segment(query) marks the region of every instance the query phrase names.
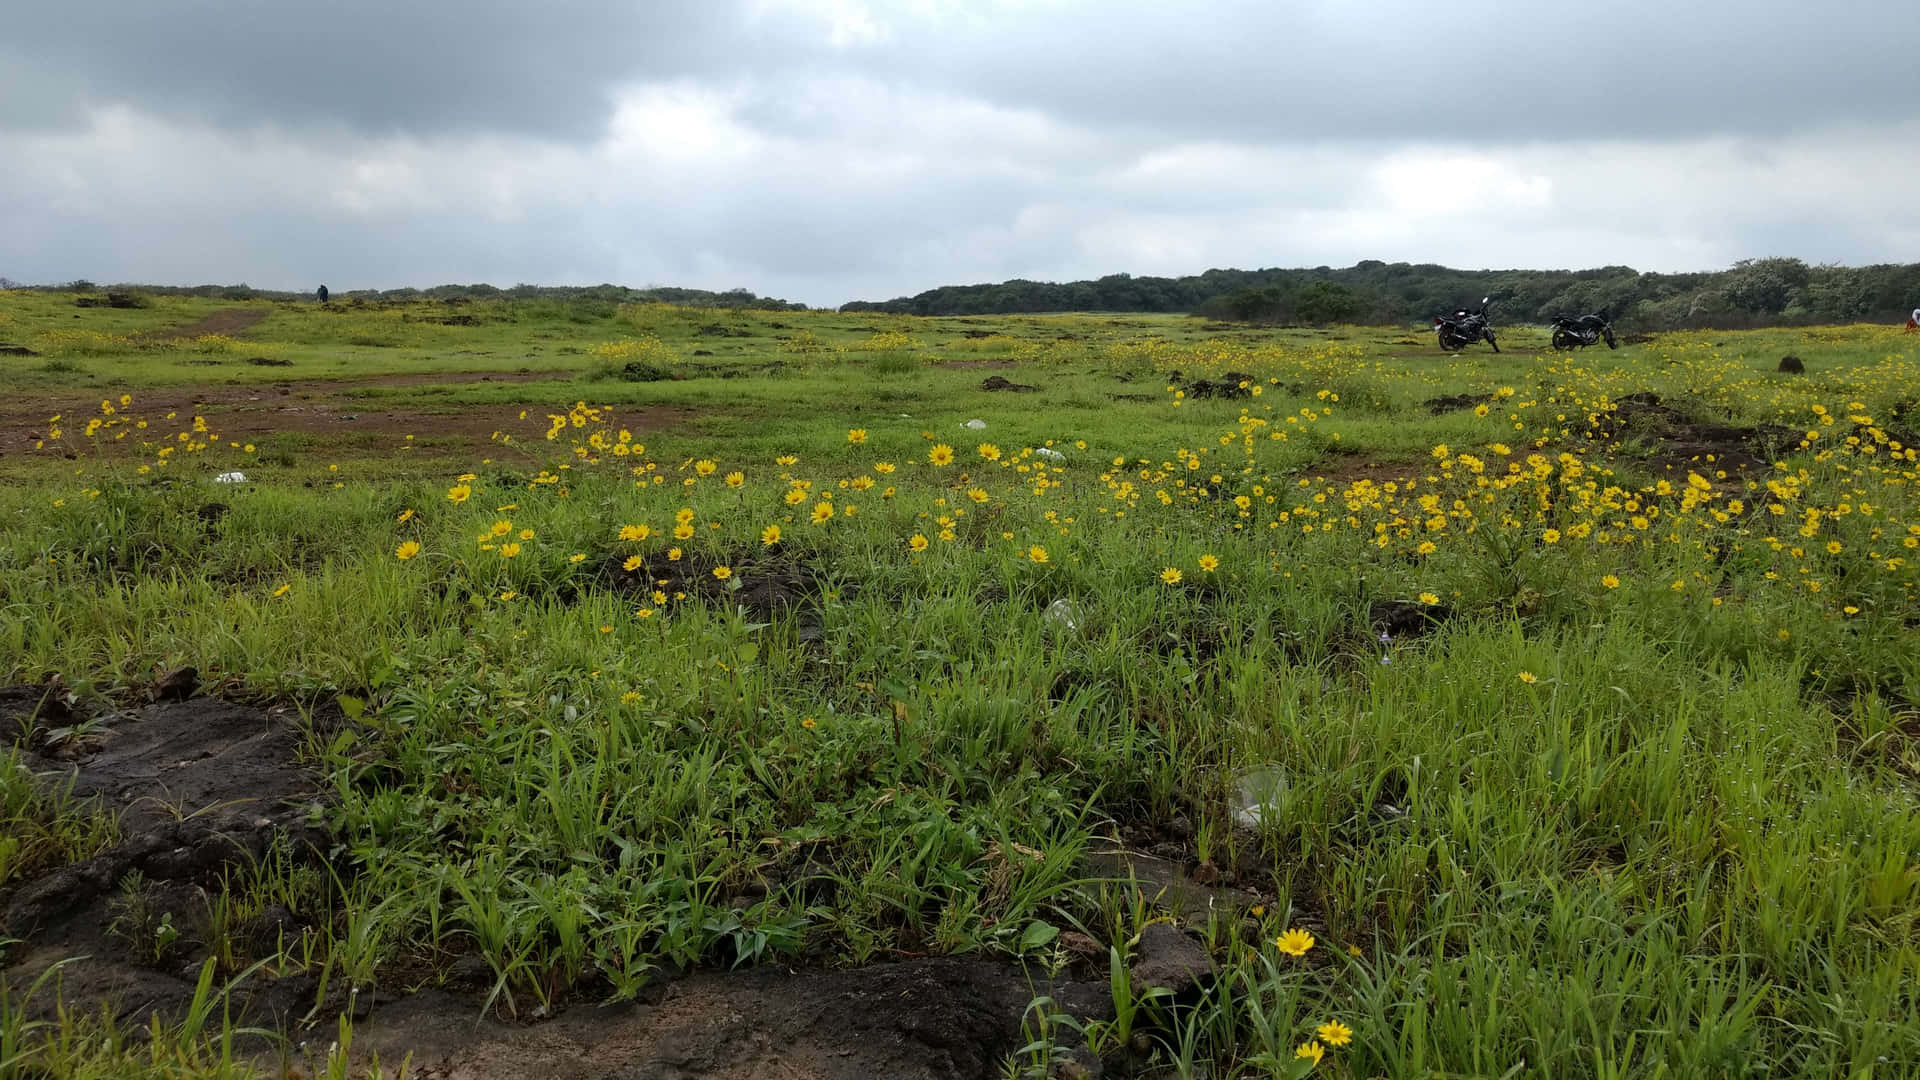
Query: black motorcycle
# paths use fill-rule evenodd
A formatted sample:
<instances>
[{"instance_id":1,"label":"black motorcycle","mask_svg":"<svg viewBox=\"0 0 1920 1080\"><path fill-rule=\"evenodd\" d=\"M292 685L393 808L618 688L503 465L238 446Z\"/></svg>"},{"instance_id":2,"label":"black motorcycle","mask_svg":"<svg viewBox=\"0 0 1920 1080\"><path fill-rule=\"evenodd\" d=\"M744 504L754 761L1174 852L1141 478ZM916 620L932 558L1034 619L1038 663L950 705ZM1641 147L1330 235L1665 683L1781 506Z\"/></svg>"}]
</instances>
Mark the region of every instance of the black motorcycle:
<instances>
[{"instance_id":1,"label":"black motorcycle","mask_svg":"<svg viewBox=\"0 0 1920 1080\"><path fill-rule=\"evenodd\" d=\"M1488 298L1484 298L1479 309L1460 309L1447 316L1436 316L1434 322L1440 348L1449 352L1458 351L1483 339L1497 354L1500 350L1487 313Z\"/></svg>"},{"instance_id":2,"label":"black motorcycle","mask_svg":"<svg viewBox=\"0 0 1920 1080\"><path fill-rule=\"evenodd\" d=\"M1554 349L1569 350L1591 346L1604 339L1610 349L1617 349L1617 341L1614 333L1604 314L1590 314L1575 318L1557 315L1553 320L1552 345Z\"/></svg>"}]
</instances>

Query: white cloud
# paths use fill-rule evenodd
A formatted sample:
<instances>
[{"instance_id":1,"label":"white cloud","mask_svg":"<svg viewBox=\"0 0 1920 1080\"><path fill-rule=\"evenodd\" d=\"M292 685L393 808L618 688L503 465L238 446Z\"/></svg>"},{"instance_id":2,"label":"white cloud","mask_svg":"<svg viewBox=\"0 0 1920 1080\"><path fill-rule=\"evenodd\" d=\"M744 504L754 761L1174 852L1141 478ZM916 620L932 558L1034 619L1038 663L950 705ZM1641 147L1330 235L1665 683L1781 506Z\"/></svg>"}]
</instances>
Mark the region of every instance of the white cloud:
<instances>
[{"instance_id":1,"label":"white cloud","mask_svg":"<svg viewBox=\"0 0 1920 1080\"><path fill-rule=\"evenodd\" d=\"M1530 141L1232 138L1075 121L1060 111L969 96L947 86L829 69L631 82L611 92L611 114L598 138L582 141L503 133L375 134L343 126L219 126L125 105L92 109L81 126L0 131L0 274L26 280L235 281L303 289L322 279L337 288L486 280L746 287L819 305L900 295L941 284L1029 277L1062 280L1116 272L1178 274L1225 266L1345 265L1366 257L1484 267L1629 265L1652 270L1705 269L1768 253L1849 262L1911 259L1920 237L1920 209L1903 179L1920 173L1920 125L1832 125L1792 135Z\"/></svg>"}]
</instances>

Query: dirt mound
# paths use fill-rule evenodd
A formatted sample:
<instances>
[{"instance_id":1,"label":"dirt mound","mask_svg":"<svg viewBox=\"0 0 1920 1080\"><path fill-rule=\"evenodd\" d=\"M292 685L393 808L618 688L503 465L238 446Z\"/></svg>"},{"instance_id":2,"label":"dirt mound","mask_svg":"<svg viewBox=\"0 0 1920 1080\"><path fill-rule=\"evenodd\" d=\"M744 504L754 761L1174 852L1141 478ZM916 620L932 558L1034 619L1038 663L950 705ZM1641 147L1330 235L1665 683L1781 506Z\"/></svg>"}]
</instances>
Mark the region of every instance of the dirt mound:
<instances>
[{"instance_id":1,"label":"dirt mound","mask_svg":"<svg viewBox=\"0 0 1920 1080\"><path fill-rule=\"evenodd\" d=\"M297 938L302 917L282 907L252 911L231 904L226 881L260 862L275 847L297 862L318 858L327 838L310 821L319 790L314 777L295 760L302 736L290 709L266 710L203 698L85 716L43 689L0 691L0 736L21 748L22 762L48 790L69 787L74 797L118 818L118 841L91 857L32 876L12 886L4 899L4 934L20 942L6 953L5 982L17 992L56 962L83 955L61 971L61 995L71 1007L113 1003L121 1020L138 1024L157 1010L177 1017L192 998L201 965L219 950L223 980L277 945L283 932ZM266 1021L313 1005L312 979L257 972L240 986L234 1003L239 1013ZM54 1007L50 994L32 1002L40 1012Z\"/></svg>"},{"instance_id":2,"label":"dirt mound","mask_svg":"<svg viewBox=\"0 0 1920 1080\"><path fill-rule=\"evenodd\" d=\"M209 335L220 335L229 336L243 332L264 320L271 312L266 308L232 308L216 311L196 321L166 330L152 332L142 336L145 341L160 341L196 338Z\"/></svg>"}]
</instances>

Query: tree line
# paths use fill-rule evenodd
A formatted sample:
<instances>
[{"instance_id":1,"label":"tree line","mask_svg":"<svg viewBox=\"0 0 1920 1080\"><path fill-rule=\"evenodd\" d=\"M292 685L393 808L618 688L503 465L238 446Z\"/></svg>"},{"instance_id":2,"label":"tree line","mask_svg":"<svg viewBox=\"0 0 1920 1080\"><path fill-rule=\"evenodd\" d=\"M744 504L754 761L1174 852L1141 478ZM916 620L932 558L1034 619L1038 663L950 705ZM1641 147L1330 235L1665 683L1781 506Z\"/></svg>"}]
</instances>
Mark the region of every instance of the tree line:
<instances>
[{"instance_id":1,"label":"tree line","mask_svg":"<svg viewBox=\"0 0 1920 1080\"><path fill-rule=\"evenodd\" d=\"M1389 323L1419 321L1492 296L1496 320L1543 323L1556 315L1607 312L1619 327L1645 330L1902 320L1920 301L1920 265L1811 266L1796 257L1743 260L1724 271L1670 274L1644 273L1622 265L1583 270L1459 270L1437 265L1364 261L1348 268L1221 270L1175 278L1115 274L1089 281L1054 283L1017 279L999 283L942 287L887 301L846 303L841 311L933 315L960 315L1078 311L1188 313L1212 319L1274 324Z\"/></svg>"}]
</instances>

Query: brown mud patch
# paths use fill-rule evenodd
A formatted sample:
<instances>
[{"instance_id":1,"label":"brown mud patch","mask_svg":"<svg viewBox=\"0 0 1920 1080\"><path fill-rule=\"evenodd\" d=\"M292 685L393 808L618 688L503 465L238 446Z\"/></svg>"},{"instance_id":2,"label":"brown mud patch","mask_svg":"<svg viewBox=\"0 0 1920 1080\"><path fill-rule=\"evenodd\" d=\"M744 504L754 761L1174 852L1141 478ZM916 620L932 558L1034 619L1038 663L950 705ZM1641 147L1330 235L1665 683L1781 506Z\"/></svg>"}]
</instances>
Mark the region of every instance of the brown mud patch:
<instances>
[{"instance_id":1,"label":"brown mud patch","mask_svg":"<svg viewBox=\"0 0 1920 1080\"><path fill-rule=\"evenodd\" d=\"M1378 485L1390 482L1403 483L1420 475L1423 467L1419 462L1370 458L1360 454L1333 454L1314 464L1298 469L1297 476L1321 479L1330 484L1345 487L1364 480Z\"/></svg>"},{"instance_id":2,"label":"brown mud patch","mask_svg":"<svg viewBox=\"0 0 1920 1080\"><path fill-rule=\"evenodd\" d=\"M957 369L969 369L1004 370L1019 367L1018 361L1010 360L950 360L937 362L933 366L942 368Z\"/></svg>"},{"instance_id":3,"label":"brown mud patch","mask_svg":"<svg viewBox=\"0 0 1920 1080\"><path fill-rule=\"evenodd\" d=\"M139 336L139 340L154 342L189 339L211 335L232 336L243 332L265 320L271 312L264 308L230 308L216 311L198 320L165 330L153 331Z\"/></svg>"},{"instance_id":4,"label":"brown mud patch","mask_svg":"<svg viewBox=\"0 0 1920 1080\"><path fill-rule=\"evenodd\" d=\"M314 823L321 792L315 776L297 761L303 735L296 712L287 706L264 709L205 698L160 702L136 709L83 715L62 697L42 687L0 691L0 739L20 749L22 763L42 789L70 789L72 798L118 819L118 841L93 856L8 883L0 900L8 946L0 975L17 1001L40 975L59 962L58 999L71 1008L110 1005L121 1023L141 1024L155 1012L178 1019L193 999L202 965L219 950L216 987L298 936L316 915L275 903L242 910L228 887L267 860L284 857L296 866L319 863L327 837ZM269 964L239 983L230 1002L237 1018L282 1025L313 1006L317 984L312 974L274 972ZM28 1004L28 1011L44 1017L55 1008L55 993L45 986Z\"/></svg>"},{"instance_id":5,"label":"brown mud patch","mask_svg":"<svg viewBox=\"0 0 1920 1080\"><path fill-rule=\"evenodd\" d=\"M355 449L396 449L410 434L448 452L464 454L493 443L496 431L530 442L543 436L549 405L526 403L461 407L449 402L444 411L389 395L369 396L362 392L369 387L450 386L474 383L518 383L571 377L572 372L471 372L463 373L420 373L337 380L290 380L221 387L166 388L140 393L129 414L150 421L149 437L165 438L189 425L193 416L203 416L223 442L257 442L281 434L323 437ZM95 453L96 446L73 430L96 411L100 397L77 399L70 393L0 401L0 456L15 454L74 456ZM686 410L663 406L626 409L617 413L620 425L648 435L681 423L691 415ZM64 414L67 437L35 452L35 443L44 437L50 415ZM124 440L97 443L108 452L137 453L138 445L131 434ZM526 420L517 419L522 408L529 412ZM161 419L169 412L176 414L173 422Z\"/></svg>"},{"instance_id":6,"label":"brown mud patch","mask_svg":"<svg viewBox=\"0 0 1920 1080\"><path fill-rule=\"evenodd\" d=\"M987 378L981 385L981 390L989 392L1038 392L1040 388L1034 385L1015 383L1001 376L995 375Z\"/></svg>"},{"instance_id":7,"label":"brown mud patch","mask_svg":"<svg viewBox=\"0 0 1920 1080\"><path fill-rule=\"evenodd\" d=\"M699 974L668 985L654 1002L567 1011L548 1022L528 1027L479 1018L475 1005L451 994L430 991L384 1006L355 1030L355 1051L376 1053L389 1066L412 1054L413 1076L435 1080L521 1080L533 1076L570 1080L616 1076L642 1078L773 1078L777 1080L859 1080L996 1076L1006 1058L1029 1041L1022 1022L1035 996L1052 996L1060 1009L1082 1018L1110 1014L1104 983L1050 983L1043 975L980 959L930 958L844 971L794 973L767 966L731 974Z\"/></svg>"}]
</instances>

